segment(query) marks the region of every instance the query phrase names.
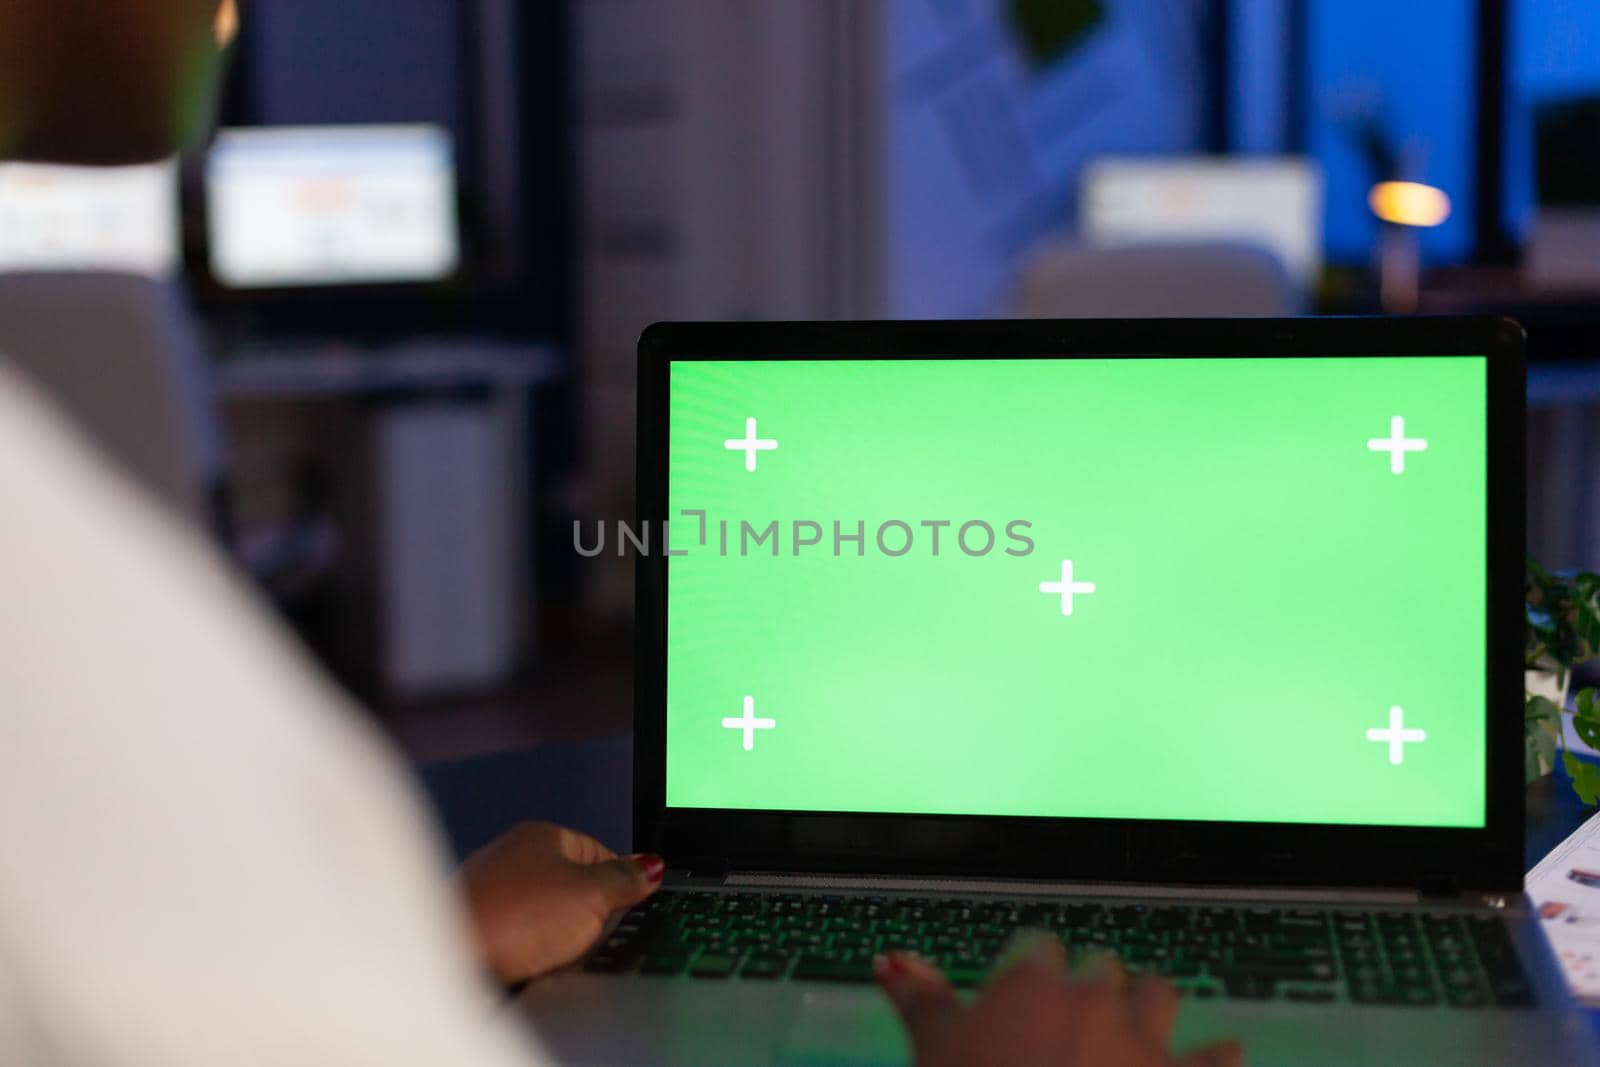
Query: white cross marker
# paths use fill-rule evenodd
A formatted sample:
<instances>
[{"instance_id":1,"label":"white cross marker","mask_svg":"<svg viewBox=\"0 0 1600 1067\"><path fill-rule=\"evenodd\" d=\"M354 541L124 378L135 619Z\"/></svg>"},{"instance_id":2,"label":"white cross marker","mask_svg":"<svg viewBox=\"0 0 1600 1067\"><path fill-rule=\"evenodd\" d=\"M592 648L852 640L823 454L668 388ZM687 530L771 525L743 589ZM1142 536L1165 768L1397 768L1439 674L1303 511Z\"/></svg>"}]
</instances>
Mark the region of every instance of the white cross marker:
<instances>
[{"instance_id":1,"label":"white cross marker","mask_svg":"<svg viewBox=\"0 0 1600 1067\"><path fill-rule=\"evenodd\" d=\"M746 455L746 470L750 472L757 471L757 452L774 450L778 448L778 442L773 439L760 439L757 435L757 420L752 417L746 419L746 437L742 439L729 439L725 441L725 449L735 451L744 451Z\"/></svg>"},{"instance_id":2,"label":"white cross marker","mask_svg":"<svg viewBox=\"0 0 1600 1067\"><path fill-rule=\"evenodd\" d=\"M1064 560L1061 569L1061 580L1057 582L1045 582L1040 584L1039 590L1044 593L1059 594L1061 598L1061 615L1070 616L1073 612L1073 599L1075 595L1092 594L1097 590L1094 583L1074 581L1073 569L1074 565L1072 560Z\"/></svg>"},{"instance_id":3,"label":"white cross marker","mask_svg":"<svg viewBox=\"0 0 1600 1067\"><path fill-rule=\"evenodd\" d=\"M1369 450L1379 452L1386 451L1390 453L1390 464L1392 473L1398 475L1403 474L1405 470L1405 453L1410 452L1421 452L1428 448L1428 440L1417 438L1406 438L1403 416L1393 416L1391 420L1391 437L1369 439L1367 446Z\"/></svg>"},{"instance_id":4,"label":"white cross marker","mask_svg":"<svg viewBox=\"0 0 1600 1067\"><path fill-rule=\"evenodd\" d=\"M751 751L753 746L754 731L775 729L775 720L771 718L757 718L754 714L754 697L745 695L743 706L743 717L726 717L722 719L723 729L739 729L744 731L743 744L744 751Z\"/></svg>"},{"instance_id":5,"label":"white cross marker","mask_svg":"<svg viewBox=\"0 0 1600 1067\"><path fill-rule=\"evenodd\" d=\"M1387 742L1389 746L1389 762L1393 765L1403 764L1404 752L1403 745L1409 742L1424 742L1428 736L1424 730L1404 728L1404 712L1400 706L1392 706L1389 713L1390 726L1386 729L1374 728L1367 730L1366 736L1369 741Z\"/></svg>"}]
</instances>

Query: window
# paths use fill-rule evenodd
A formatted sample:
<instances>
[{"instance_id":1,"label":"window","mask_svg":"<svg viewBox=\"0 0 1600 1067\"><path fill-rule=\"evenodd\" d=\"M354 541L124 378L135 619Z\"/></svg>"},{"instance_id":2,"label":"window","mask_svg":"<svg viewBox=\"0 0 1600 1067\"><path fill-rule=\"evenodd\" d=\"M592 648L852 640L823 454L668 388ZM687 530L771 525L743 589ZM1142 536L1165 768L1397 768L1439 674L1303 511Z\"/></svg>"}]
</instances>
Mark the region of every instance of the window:
<instances>
[{"instance_id":1,"label":"window","mask_svg":"<svg viewBox=\"0 0 1600 1067\"><path fill-rule=\"evenodd\" d=\"M1512 239L1520 244L1526 239L1538 200L1540 182L1536 133L1539 113L1551 105L1600 98L1600 5L1591 0L1522 0L1513 5L1510 15L1510 39L1507 43L1507 123L1505 173L1505 225ZM1600 130L1593 130L1586 143L1566 143L1560 155L1579 168L1600 162ZM1600 203L1600 175L1593 179L1593 200Z\"/></svg>"},{"instance_id":2,"label":"window","mask_svg":"<svg viewBox=\"0 0 1600 1067\"><path fill-rule=\"evenodd\" d=\"M1369 263L1378 227L1367 206L1367 192L1374 181L1395 176L1441 187L1451 198L1454 212L1446 223L1422 234L1424 259L1434 265L1464 262L1473 253L1476 158L1476 4L1470 0L1430 0L1422 4L1390 0L1306 0L1302 30L1304 102L1303 149L1322 163L1326 173L1326 241L1329 260L1347 263ZM1378 174L1379 167L1399 172Z\"/></svg>"}]
</instances>

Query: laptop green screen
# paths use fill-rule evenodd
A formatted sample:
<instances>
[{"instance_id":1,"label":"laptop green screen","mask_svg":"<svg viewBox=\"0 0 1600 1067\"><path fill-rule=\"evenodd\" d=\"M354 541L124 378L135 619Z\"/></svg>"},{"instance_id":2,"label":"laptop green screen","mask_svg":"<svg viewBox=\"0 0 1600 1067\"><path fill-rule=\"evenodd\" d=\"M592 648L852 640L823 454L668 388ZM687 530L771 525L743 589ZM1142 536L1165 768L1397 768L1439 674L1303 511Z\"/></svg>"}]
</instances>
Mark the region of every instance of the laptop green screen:
<instances>
[{"instance_id":1,"label":"laptop green screen","mask_svg":"<svg viewBox=\"0 0 1600 1067\"><path fill-rule=\"evenodd\" d=\"M670 367L666 804L691 808L1476 827L1485 822L1486 359L1468 357L686 361Z\"/></svg>"}]
</instances>

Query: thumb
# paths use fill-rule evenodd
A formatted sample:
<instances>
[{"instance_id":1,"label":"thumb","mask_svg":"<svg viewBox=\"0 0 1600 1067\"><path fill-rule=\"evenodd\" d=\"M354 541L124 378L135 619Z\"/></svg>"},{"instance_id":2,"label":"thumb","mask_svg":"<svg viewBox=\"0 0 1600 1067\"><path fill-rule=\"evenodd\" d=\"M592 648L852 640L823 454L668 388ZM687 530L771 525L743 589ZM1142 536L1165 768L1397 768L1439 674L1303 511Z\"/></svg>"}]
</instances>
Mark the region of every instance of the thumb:
<instances>
[{"instance_id":1,"label":"thumb","mask_svg":"<svg viewBox=\"0 0 1600 1067\"><path fill-rule=\"evenodd\" d=\"M585 875L599 894L608 911L622 910L640 902L647 897L660 885L665 869L664 861L654 853L622 857L593 864L583 868Z\"/></svg>"}]
</instances>

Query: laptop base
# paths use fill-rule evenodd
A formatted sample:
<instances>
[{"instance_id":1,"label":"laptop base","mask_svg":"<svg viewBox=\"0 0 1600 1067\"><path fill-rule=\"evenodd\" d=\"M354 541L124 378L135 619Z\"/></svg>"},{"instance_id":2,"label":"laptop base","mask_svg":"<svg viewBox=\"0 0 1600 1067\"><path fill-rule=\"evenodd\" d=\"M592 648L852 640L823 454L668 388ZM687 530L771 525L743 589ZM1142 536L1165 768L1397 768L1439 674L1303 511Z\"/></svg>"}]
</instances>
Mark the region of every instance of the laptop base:
<instances>
[{"instance_id":1,"label":"laptop base","mask_svg":"<svg viewBox=\"0 0 1600 1067\"><path fill-rule=\"evenodd\" d=\"M863 911L914 901L928 917L955 904L1034 906L1034 918L1053 908L1059 924L1081 921L1098 907L1104 916L1142 914L1141 929L1174 914L1234 931L1209 937L1209 942L1250 940L1249 919L1267 920L1273 914L1325 917L1332 968L1321 981L1302 974L1253 988L1233 981L1234 948L1217 955L1219 962L1172 977L1186 993L1175 1042L1178 1049L1222 1038L1243 1039L1251 1064L1481 1064L1526 1063L1600 1064L1588 1022L1574 1009L1541 934L1519 900L1502 909L1483 904L1409 903L1375 894L1330 894L1320 900L1300 889L1284 901L1267 892L1138 895L1138 887L1095 887L1104 891L1022 896L962 889L957 881L913 897L873 889L839 892L835 879L801 889L785 878L783 887L761 891L763 910L798 899L813 909L818 901L840 902L851 918L836 921L851 933L832 934L824 918L819 951L832 949L836 938L857 937ZM777 975L753 970L754 961L782 950L734 940L695 950L694 960L740 961L735 967L655 966L642 946L632 956L623 929L640 926L636 915L626 917L586 965L621 973L590 973L578 968L531 985L519 1001L540 1038L563 1062L691 1064L864 1064L908 1062L904 1036L881 993L858 973L838 972L836 981L806 981L802 954ZM1462 998L1440 983L1447 967L1424 933L1429 923L1504 927L1529 995L1506 999L1480 983L1481 996ZM1355 988L1359 962L1345 946L1362 944L1362 935L1340 935L1341 924L1355 928L1358 915L1376 931L1380 922L1418 930L1423 969L1432 976L1433 994L1410 1002L1376 1003ZM748 925L751 891L737 884L706 892L710 880L673 879L662 898L696 931ZM1104 932L1095 927L1058 928L1070 949L1106 950ZM934 924L894 919L894 930L907 926L932 950ZM1134 940L1182 941L1177 932L1163 929ZM701 913L706 898L719 899L717 913ZM1468 963L1481 977L1492 970L1476 961ZM1158 963L1144 968L1160 973L1174 968ZM817 938L796 924L796 938Z\"/></svg>"}]
</instances>

